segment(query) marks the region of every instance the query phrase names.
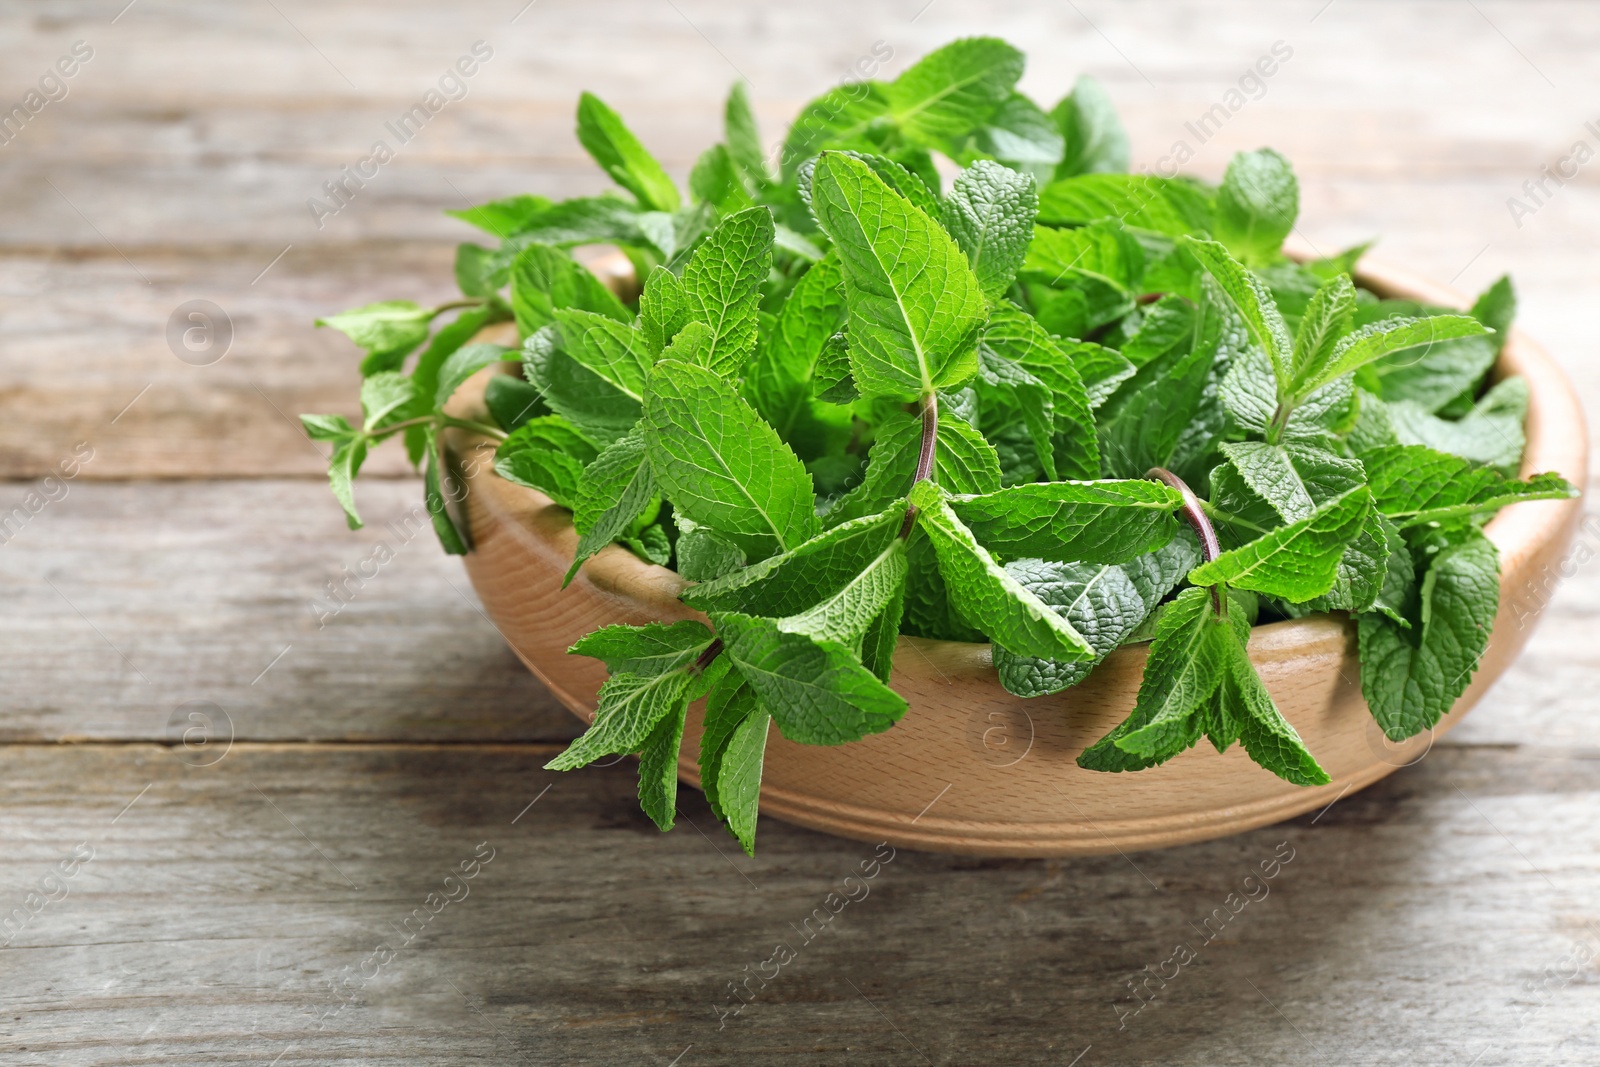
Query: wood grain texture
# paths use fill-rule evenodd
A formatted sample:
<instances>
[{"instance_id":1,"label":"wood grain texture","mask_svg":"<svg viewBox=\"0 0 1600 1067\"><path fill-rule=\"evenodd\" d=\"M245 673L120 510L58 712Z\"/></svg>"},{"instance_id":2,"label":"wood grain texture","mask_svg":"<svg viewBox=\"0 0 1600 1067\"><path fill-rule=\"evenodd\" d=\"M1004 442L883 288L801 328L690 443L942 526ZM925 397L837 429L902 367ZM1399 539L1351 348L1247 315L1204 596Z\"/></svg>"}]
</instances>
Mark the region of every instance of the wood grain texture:
<instances>
[{"instance_id":1,"label":"wood grain texture","mask_svg":"<svg viewBox=\"0 0 1600 1067\"><path fill-rule=\"evenodd\" d=\"M1500 551L1501 601L1494 631L1467 690L1435 728L1397 745L1386 741L1362 699L1353 625L1346 617L1324 616L1260 626L1251 635L1250 657L1280 710L1332 780L1320 788L1301 788L1262 771L1239 746L1222 755L1202 746L1157 768L1116 776L1077 767L1077 754L1116 727L1132 711L1143 675L1146 647L1120 648L1070 691L1035 700L1016 697L999 686L988 645L900 638L891 684L911 705L893 729L844 746L801 745L775 734L768 742L760 788L763 812L859 840L975 855L1068 856L1171 846L1253 829L1318 808L1420 757L1467 714L1517 657L1543 609L1544 582L1564 558L1579 521L1581 500L1526 503L1504 509L1485 529ZM568 588L562 582L578 541L569 513L536 491L505 481L493 472L493 444L479 435L453 430L446 440L465 472L466 518L474 544L465 564L486 610L522 660L568 708L589 721L606 672L600 662L566 654L572 643L601 626L705 618L678 603L682 579L616 545L596 556ZM1587 430L1571 384L1544 350L1513 330L1495 371L1523 378L1531 391L1522 474L1554 470L1579 486L1587 482ZM1357 279L1380 296L1467 307L1463 295L1369 259ZM483 388L504 367L482 370L452 401L456 414L481 419ZM680 778L697 784L701 708L691 713L679 759Z\"/></svg>"},{"instance_id":2,"label":"wood grain texture","mask_svg":"<svg viewBox=\"0 0 1600 1067\"><path fill-rule=\"evenodd\" d=\"M738 856L692 790L680 796L681 825L662 836L637 811L630 763L558 776L540 770L550 747L238 746L212 767L189 767L161 747L133 745L0 750L1 915L18 906L81 841L94 853L0 953L1 1033L8 1063L92 1065L165 1062L299 1065L447 1063L669 1064L1037 1064L1096 1063L1210 1067L1252 1064L1591 1064L1600 989L1573 954L1600 952L1598 780L1592 762L1552 753L1446 749L1313 817L1231 839L1154 853L1054 861L976 860L899 851L863 883L875 847L762 820L757 858ZM495 857L426 924L411 917L444 882L485 841ZM751 978L782 942L796 955L766 984ZM1262 882L1260 864L1293 850L1274 878ZM1197 957L1176 972L1166 964L1181 943ZM339 1012L329 983L346 982L348 1005ZM1139 1014L1130 980L1155 999ZM382 945L396 953L385 965L365 964ZM728 984L749 979L748 993L733 1001Z\"/></svg>"}]
</instances>

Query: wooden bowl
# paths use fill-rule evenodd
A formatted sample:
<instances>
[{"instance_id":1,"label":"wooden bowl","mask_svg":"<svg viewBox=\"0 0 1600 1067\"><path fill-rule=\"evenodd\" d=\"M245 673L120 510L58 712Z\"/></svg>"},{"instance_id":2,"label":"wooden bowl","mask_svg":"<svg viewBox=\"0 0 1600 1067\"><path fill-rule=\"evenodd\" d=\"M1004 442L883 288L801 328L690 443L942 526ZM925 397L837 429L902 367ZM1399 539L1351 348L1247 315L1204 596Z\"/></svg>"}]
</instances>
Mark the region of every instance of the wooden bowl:
<instances>
[{"instance_id":1,"label":"wooden bowl","mask_svg":"<svg viewBox=\"0 0 1600 1067\"><path fill-rule=\"evenodd\" d=\"M1435 729L1398 745L1387 740L1371 718L1361 693L1354 624L1341 614L1257 626L1248 645L1251 657L1279 707L1332 778L1323 788L1295 787L1255 765L1237 745L1221 756L1203 744L1157 768L1118 775L1079 769L1077 754L1121 721L1133 706L1146 654L1143 646L1118 649L1082 683L1060 694L1028 700L1011 695L999 685L988 645L900 637L891 684L911 705L896 727L858 742L829 747L799 745L771 731L761 792L762 813L845 837L931 851L1017 857L1072 855L1157 848L1232 834L1315 810L1418 759L1472 708L1521 650L1547 600L1580 515L1581 500L1519 503L1500 512L1486 528L1502 555L1501 602L1492 638L1471 686ZM491 473L491 448L483 439L452 430L449 445L465 468L467 515L474 544L465 565L484 607L521 659L571 711L589 722L605 671L597 661L564 653L574 641L603 624L704 618L677 601L683 580L613 544L597 555L565 592L560 583L578 541L567 509ZM1523 474L1555 470L1582 488L1588 457L1583 414L1567 377L1540 347L1513 330L1496 373L1525 377L1531 391ZM1461 295L1393 268L1367 263L1357 280L1379 294L1465 308ZM680 761L680 778L698 787L699 707L691 708ZM480 404L485 376L466 387L456 401L467 409ZM515 332L503 326L491 339L514 345Z\"/></svg>"}]
</instances>

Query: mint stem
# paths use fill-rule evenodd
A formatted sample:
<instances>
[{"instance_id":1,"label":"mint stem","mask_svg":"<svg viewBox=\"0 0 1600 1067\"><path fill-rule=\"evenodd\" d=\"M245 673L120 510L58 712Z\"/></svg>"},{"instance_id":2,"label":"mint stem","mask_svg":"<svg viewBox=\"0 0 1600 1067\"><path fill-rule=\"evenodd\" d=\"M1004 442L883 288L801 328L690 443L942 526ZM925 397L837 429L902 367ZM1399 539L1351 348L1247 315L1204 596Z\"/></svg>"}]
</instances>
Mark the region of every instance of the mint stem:
<instances>
[{"instance_id":1,"label":"mint stem","mask_svg":"<svg viewBox=\"0 0 1600 1067\"><path fill-rule=\"evenodd\" d=\"M919 456L912 485L925 480L932 480L935 462L938 427L938 407L936 394L930 392L923 395L920 401L922 428ZM909 536L916 517L916 507L908 505L898 537L903 540Z\"/></svg>"},{"instance_id":2,"label":"mint stem","mask_svg":"<svg viewBox=\"0 0 1600 1067\"><path fill-rule=\"evenodd\" d=\"M1220 543L1203 503L1183 479L1165 468L1153 467L1147 473L1145 477L1163 482L1178 491L1183 499L1183 514L1196 533L1200 541L1205 562L1213 562L1221 553ZM1220 583L1210 587L1214 611L1220 616L1226 616L1226 601L1224 587Z\"/></svg>"},{"instance_id":3,"label":"mint stem","mask_svg":"<svg viewBox=\"0 0 1600 1067\"><path fill-rule=\"evenodd\" d=\"M720 638L715 638L692 664L691 671L696 674L703 672L717 657L723 651L724 643Z\"/></svg>"}]
</instances>

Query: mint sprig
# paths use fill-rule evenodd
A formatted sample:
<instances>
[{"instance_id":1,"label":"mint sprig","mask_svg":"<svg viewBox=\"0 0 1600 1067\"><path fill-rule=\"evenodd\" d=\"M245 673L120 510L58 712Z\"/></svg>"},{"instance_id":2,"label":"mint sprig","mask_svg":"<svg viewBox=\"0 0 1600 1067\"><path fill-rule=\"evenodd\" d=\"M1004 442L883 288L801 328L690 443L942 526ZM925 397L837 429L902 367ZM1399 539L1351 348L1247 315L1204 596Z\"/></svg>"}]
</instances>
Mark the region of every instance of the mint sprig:
<instances>
[{"instance_id":1,"label":"mint sprig","mask_svg":"<svg viewBox=\"0 0 1600 1067\"><path fill-rule=\"evenodd\" d=\"M1498 559L1481 526L1501 506L1576 492L1554 473L1519 481L1527 387L1484 379L1516 310L1509 281L1496 282L1467 313L1373 296L1350 276L1365 246L1303 264L1282 254L1301 200L1291 164L1269 148L1235 156L1221 184L1126 173L1130 146L1103 88L1084 78L1048 113L1016 89L1024 57L995 38L965 38L929 54L892 81L837 86L801 109L776 159L766 158L746 88L735 85L723 113L724 140L700 154L682 191L616 111L584 93L577 135L615 188L560 202L525 194L450 213L499 240L459 247L455 274L463 296L431 307L391 300L322 319L364 348L359 415L303 415L307 435L330 446L330 485L355 527L354 479L372 446L399 436L423 474L425 500L446 551L470 551L458 466L439 436L449 428L495 443L492 475L535 489L572 512L579 539L568 582L600 551L625 551L677 571L702 622L603 627L571 648L608 667L593 725L549 766L565 771L617 754L638 754L640 806L663 830L674 824L680 751L691 704L706 702L698 760L708 803L746 850L753 850L765 748L774 728L791 743L844 744L893 727L908 708L892 681L898 636L990 641L1000 683L1023 697L1061 692L1120 647L1146 645L1143 683L1128 718L1078 757L1084 768L1130 772L1174 758L1204 737L1299 785L1329 780L1258 676L1248 653L1253 624L1331 610L1355 616L1365 696L1379 725L1396 740L1433 726L1466 688L1486 645L1498 601ZM577 258L599 243L621 248L639 284L616 293ZM466 380L493 367L480 414L452 401ZM514 321L518 348L472 342L484 326ZM946 193L934 152L961 168Z\"/></svg>"}]
</instances>

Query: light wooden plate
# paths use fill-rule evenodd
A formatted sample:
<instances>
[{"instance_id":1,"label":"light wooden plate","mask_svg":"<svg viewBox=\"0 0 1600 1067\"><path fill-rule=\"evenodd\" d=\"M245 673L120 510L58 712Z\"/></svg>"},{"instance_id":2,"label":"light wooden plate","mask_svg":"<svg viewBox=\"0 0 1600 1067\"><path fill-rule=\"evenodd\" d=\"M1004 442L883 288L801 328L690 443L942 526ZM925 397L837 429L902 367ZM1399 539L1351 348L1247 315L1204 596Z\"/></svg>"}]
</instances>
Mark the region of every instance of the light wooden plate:
<instances>
[{"instance_id":1,"label":"light wooden plate","mask_svg":"<svg viewBox=\"0 0 1600 1067\"><path fill-rule=\"evenodd\" d=\"M1072 855L1156 848L1232 834L1315 810L1426 755L1433 741L1457 723L1519 654L1546 602L1580 515L1581 501L1519 503L1502 511L1486 528L1502 555L1502 598L1492 638L1470 688L1433 731L1395 745L1375 725L1361 695L1354 626L1346 617L1325 615L1256 627L1249 654L1280 708L1333 780L1326 787L1296 787L1257 767L1237 745L1221 756L1205 743L1150 771L1110 774L1079 769L1076 755L1126 717L1133 704L1146 656L1142 646L1118 649L1083 683L1058 695L1023 700L999 686L988 645L900 638L891 684L911 705L901 721L887 732L838 747L803 746L771 732L761 793L762 813L846 837L932 851L1018 857ZM577 716L589 722L605 669L594 660L564 654L574 641L603 624L704 618L676 601L683 580L613 544L596 556L566 591L560 584L578 541L567 510L492 473L492 447L482 439L452 430L448 443L463 470L473 549L464 562L484 607L520 658ZM1497 367L1498 374L1524 376L1532 390L1523 473L1555 471L1584 487L1588 452L1583 414L1568 379L1541 348L1514 330ZM1367 263L1357 279L1381 295L1465 308L1462 295L1390 267ZM699 707L691 709L680 761L680 778L698 787ZM486 374L465 387L455 402L465 410L479 407ZM487 339L515 345L515 329L502 327Z\"/></svg>"}]
</instances>

